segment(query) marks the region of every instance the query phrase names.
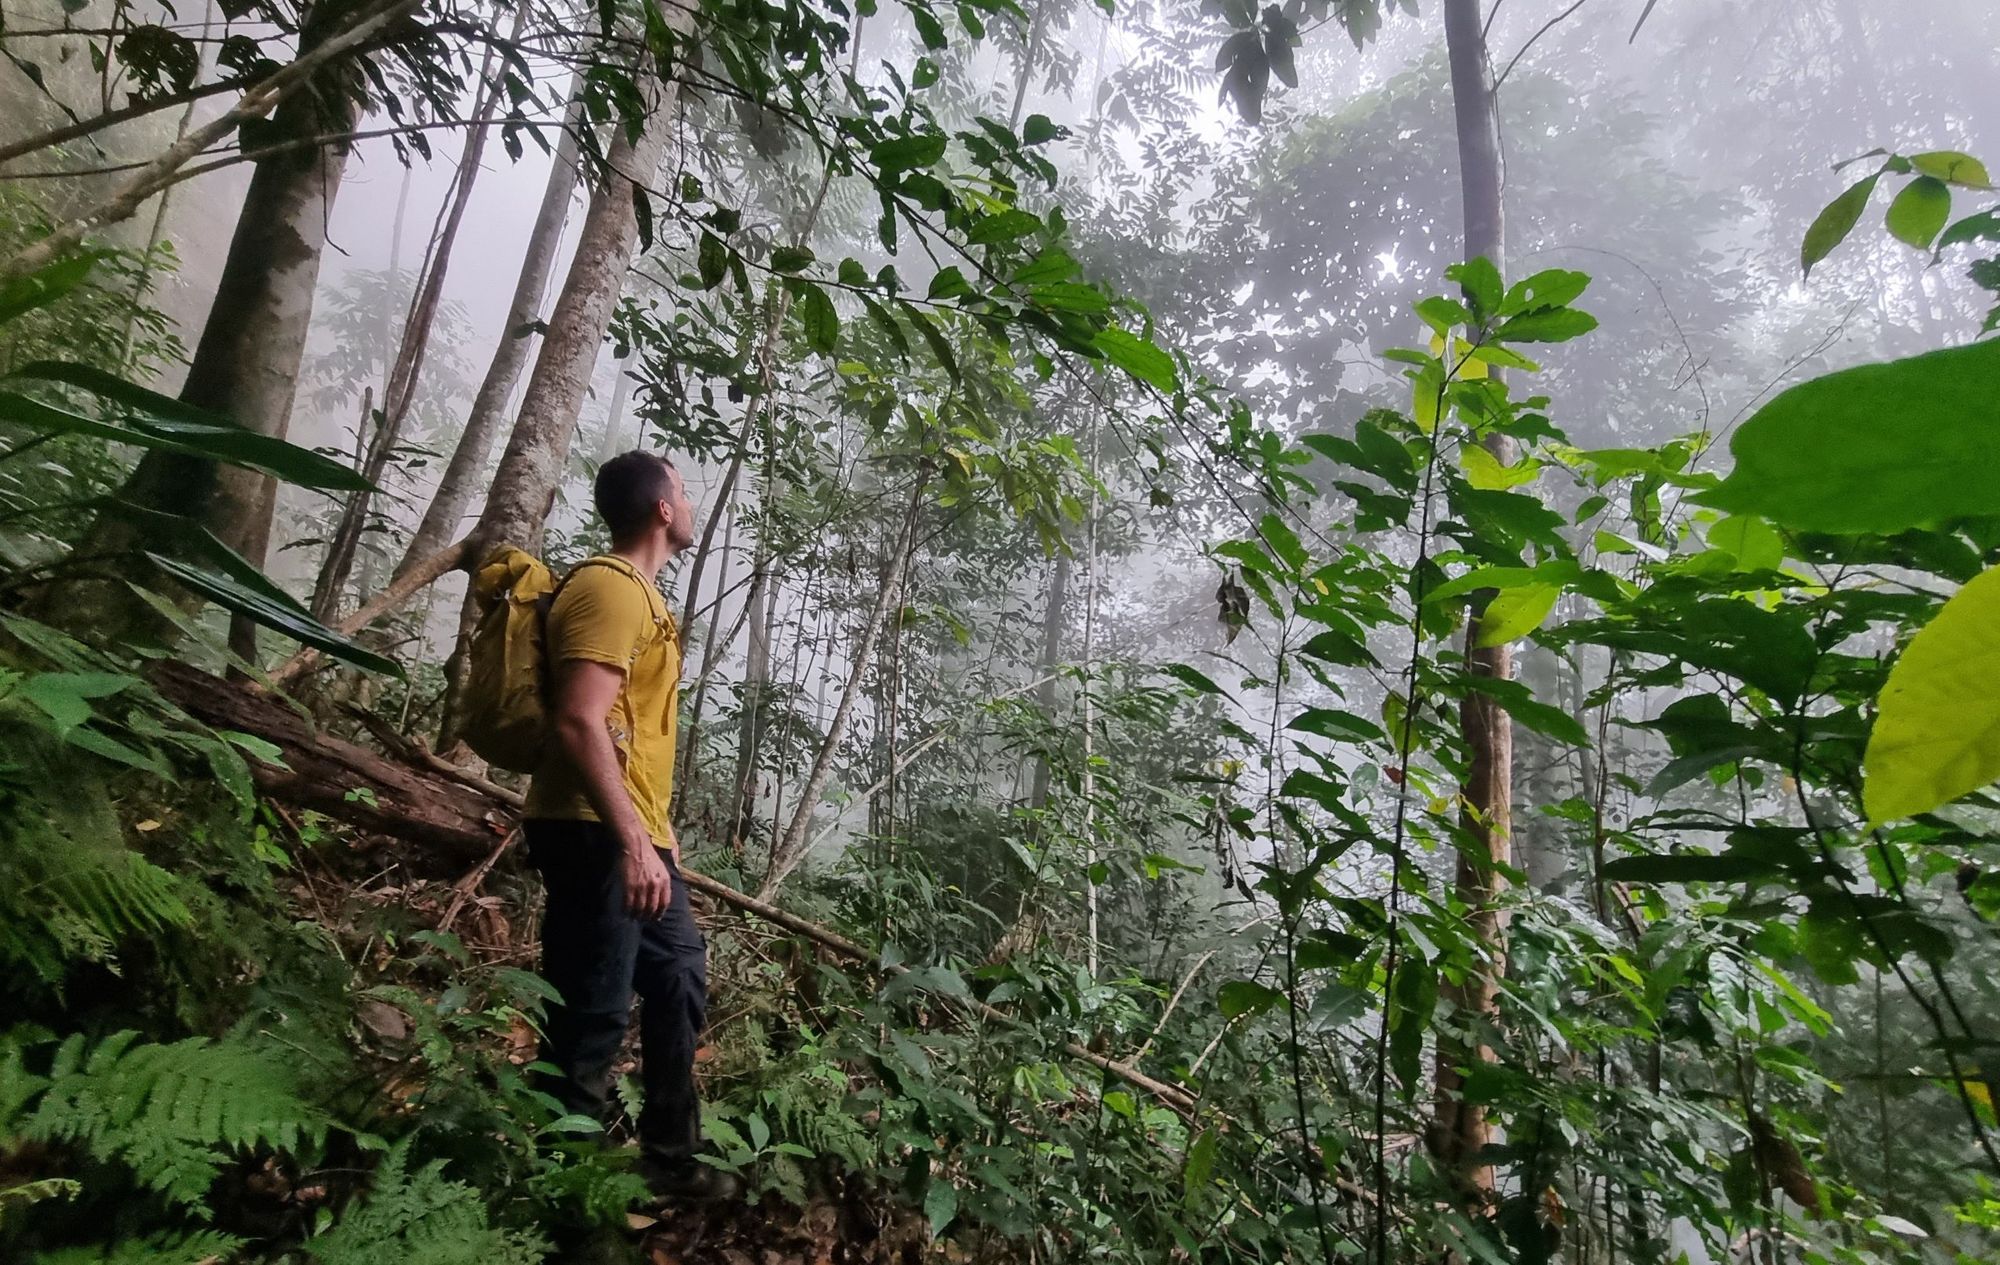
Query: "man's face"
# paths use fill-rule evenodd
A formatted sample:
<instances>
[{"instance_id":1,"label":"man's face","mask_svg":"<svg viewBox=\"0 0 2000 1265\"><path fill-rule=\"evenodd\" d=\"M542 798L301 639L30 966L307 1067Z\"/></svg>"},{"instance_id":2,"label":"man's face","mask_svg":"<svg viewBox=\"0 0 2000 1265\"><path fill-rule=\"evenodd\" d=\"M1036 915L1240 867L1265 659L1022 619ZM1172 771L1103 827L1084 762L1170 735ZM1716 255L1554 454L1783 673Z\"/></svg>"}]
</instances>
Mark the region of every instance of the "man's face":
<instances>
[{"instance_id":1,"label":"man's face","mask_svg":"<svg viewBox=\"0 0 2000 1265\"><path fill-rule=\"evenodd\" d=\"M695 512L685 481L677 469L668 467L668 500L663 503L669 518L667 529L669 539L677 552L691 548L695 540Z\"/></svg>"}]
</instances>

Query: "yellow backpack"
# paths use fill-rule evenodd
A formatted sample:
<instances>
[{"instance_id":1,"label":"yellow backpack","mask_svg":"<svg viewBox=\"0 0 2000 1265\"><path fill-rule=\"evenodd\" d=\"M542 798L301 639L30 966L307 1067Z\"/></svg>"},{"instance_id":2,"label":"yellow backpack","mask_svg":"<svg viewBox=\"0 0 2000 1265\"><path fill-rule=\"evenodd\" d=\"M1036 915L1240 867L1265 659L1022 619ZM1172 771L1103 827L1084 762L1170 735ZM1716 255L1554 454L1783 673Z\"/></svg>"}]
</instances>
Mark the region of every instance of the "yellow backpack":
<instances>
[{"instance_id":1,"label":"yellow backpack","mask_svg":"<svg viewBox=\"0 0 2000 1265\"><path fill-rule=\"evenodd\" d=\"M469 747L492 766L521 773L535 773L548 750L547 711L546 619L561 585L543 561L516 547L502 546L474 573L471 588L481 613L470 643L467 681L460 708L460 734ZM608 566L637 578L628 566L613 558L593 557L579 563L570 576L591 565Z\"/></svg>"}]
</instances>

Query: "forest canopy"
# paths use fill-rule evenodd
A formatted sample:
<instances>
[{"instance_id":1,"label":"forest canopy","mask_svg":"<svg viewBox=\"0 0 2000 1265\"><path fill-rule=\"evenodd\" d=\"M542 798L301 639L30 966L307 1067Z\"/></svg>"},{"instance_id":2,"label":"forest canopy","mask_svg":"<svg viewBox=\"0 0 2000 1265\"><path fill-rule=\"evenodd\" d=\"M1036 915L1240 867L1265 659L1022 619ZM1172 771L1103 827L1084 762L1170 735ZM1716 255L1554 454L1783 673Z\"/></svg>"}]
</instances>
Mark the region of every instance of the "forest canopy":
<instances>
[{"instance_id":1,"label":"forest canopy","mask_svg":"<svg viewBox=\"0 0 2000 1265\"><path fill-rule=\"evenodd\" d=\"M2000 194L2000 19L1978 0L1485 0L812 0L148 0L0 0L0 1258L30 1262L1391 1262L1975 1265L2000 1253L2000 610ZM696 1055L704 1162L741 1189L700 1208L653 1205L616 1133L547 1091L541 883L520 846L524 780L468 747L484 570L508 546L563 572L615 544L591 503L598 470L632 448L668 457L697 509L689 545L658 579L679 675L669 817L708 947L708 1022ZM616 1103L637 1121L646 1080L620 1062Z\"/></svg>"}]
</instances>

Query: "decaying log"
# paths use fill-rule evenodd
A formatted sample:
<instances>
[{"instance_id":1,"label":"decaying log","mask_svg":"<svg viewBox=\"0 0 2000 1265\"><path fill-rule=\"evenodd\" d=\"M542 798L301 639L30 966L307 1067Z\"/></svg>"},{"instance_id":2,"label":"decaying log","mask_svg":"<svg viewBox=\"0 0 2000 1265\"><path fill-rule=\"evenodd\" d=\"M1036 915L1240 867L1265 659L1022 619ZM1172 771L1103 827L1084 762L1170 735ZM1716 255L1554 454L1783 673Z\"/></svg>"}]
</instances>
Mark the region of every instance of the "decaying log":
<instances>
[{"instance_id":1,"label":"decaying log","mask_svg":"<svg viewBox=\"0 0 2000 1265\"><path fill-rule=\"evenodd\" d=\"M151 676L161 692L201 722L214 728L247 733L275 745L286 768L252 760L252 773L261 792L282 803L316 811L364 830L477 859L513 827L513 809L459 782L384 756L320 731L309 718L283 699L245 684L224 681L172 660L157 664Z\"/></svg>"},{"instance_id":2,"label":"decaying log","mask_svg":"<svg viewBox=\"0 0 2000 1265\"><path fill-rule=\"evenodd\" d=\"M251 760L253 776L261 792L281 802L319 812L362 829L445 851L456 861L491 864L514 825L522 801L519 794L452 769L422 748L399 749L400 758L391 758L317 730L311 719L286 700L245 682L227 681L168 660L153 669L154 682L165 695L206 725L250 734L275 745L286 768ZM862 969L878 969L879 956L863 946L780 907L685 867L679 873L690 888L720 903L812 941ZM1173 1110L1191 1116L1197 1107L1195 1094L1074 1042L1065 1042L1061 1052L1149 1094ZM940 997L943 1002L1009 1027L1024 1028L1022 1021L980 1000ZM903 975L907 967L887 966L884 974Z\"/></svg>"}]
</instances>

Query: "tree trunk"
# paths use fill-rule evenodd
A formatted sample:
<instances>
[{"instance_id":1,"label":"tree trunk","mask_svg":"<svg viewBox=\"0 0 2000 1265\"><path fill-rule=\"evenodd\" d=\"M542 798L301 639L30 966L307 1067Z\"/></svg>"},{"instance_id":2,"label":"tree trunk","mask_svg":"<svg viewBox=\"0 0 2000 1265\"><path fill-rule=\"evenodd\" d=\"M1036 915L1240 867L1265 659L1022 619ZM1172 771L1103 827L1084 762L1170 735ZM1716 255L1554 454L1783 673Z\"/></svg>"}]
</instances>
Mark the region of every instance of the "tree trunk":
<instances>
[{"instance_id":1,"label":"tree trunk","mask_svg":"<svg viewBox=\"0 0 2000 1265\"><path fill-rule=\"evenodd\" d=\"M854 647L848 681L822 741L783 836L774 842L770 866L758 894L768 900L808 851L806 835L831 775L833 761L861 690L877 641L901 590L903 577L914 545L914 533L927 480L916 478L899 531L891 546L878 594Z\"/></svg>"},{"instance_id":2,"label":"tree trunk","mask_svg":"<svg viewBox=\"0 0 2000 1265\"><path fill-rule=\"evenodd\" d=\"M414 400L457 236L474 188L500 93L493 79L493 51L489 48L480 66L477 91L457 169L430 240L396 351L385 373L382 419L369 445L361 472L377 484L385 473ZM365 489L352 493L343 507L316 583L310 609L323 623L336 616L366 528L372 495ZM518 41L531 7L525 2L516 7L511 38Z\"/></svg>"},{"instance_id":3,"label":"tree trunk","mask_svg":"<svg viewBox=\"0 0 2000 1265\"><path fill-rule=\"evenodd\" d=\"M639 241L634 184L652 185L674 131L676 86L648 69L642 71L642 93L649 109L636 138L623 128L617 129L607 155L606 171L591 200L568 271L483 512L474 531L480 547L475 554L506 543L537 552L563 474L597 357ZM684 35L691 11L667 5L667 18Z\"/></svg>"},{"instance_id":4,"label":"tree trunk","mask_svg":"<svg viewBox=\"0 0 2000 1265\"><path fill-rule=\"evenodd\" d=\"M614 387L607 411L605 426L598 450L597 465L602 465L623 450L623 419L633 379L630 370L635 356L630 354L616 363Z\"/></svg>"},{"instance_id":5,"label":"tree trunk","mask_svg":"<svg viewBox=\"0 0 2000 1265\"><path fill-rule=\"evenodd\" d=\"M1046 680L1036 693L1037 706L1052 731L1055 727L1059 685L1056 669L1061 660L1062 635L1067 616L1067 602L1072 563L1070 553L1063 551L1057 554L1051 576L1043 626L1043 642L1038 674ZM1051 785L1051 762L1045 758L1038 758L1035 763L1031 786L1030 807L1037 810L1046 807Z\"/></svg>"},{"instance_id":6,"label":"tree trunk","mask_svg":"<svg viewBox=\"0 0 2000 1265\"><path fill-rule=\"evenodd\" d=\"M738 727L737 759L731 782L731 798L724 822L736 857L742 857L750 830L756 796L757 765L770 680L770 650L776 602L771 591L770 557L761 545L753 565L752 585L747 598L749 634Z\"/></svg>"},{"instance_id":7,"label":"tree trunk","mask_svg":"<svg viewBox=\"0 0 2000 1265\"><path fill-rule=\"evenodd\" d=\"M1502 882L1496 867L1511 864L1512 733L1510 716L1486 695L1469 694L1461 706L1461 726L1471 760L1462 793L1461 838L1456 877L1458 899L1487 960L1463 984L1443 986L1441 993L1470 1024L1490 1023L1496 1010L1497 982L1505 970L1505 926L1498 904ZM1504 230L1497 104L1478 0L1443 0L1461 172L1465 258L1485 257L1504 270ZM1441 1038L1436 1067L1436 1104L1429 1142L1442 1170L1457 1184L1465 1213L1483 1212L1494 1196L1494 1170L1478 1157L1491 1139L1491 1123L1483 1106L1463 1101L1464 1065L1492 1059L1492 1051L1476 1040L1469 1046ZM1484 620L1474 616L1465 633L1469 672L1505 680L1512 675L1512 647L1475 648ZM1497 436L1487 445L1504 465L1513 461L1512 442Z\"/></svg>"},{"instance_id":8,"label":"tree trunk","mask_svg":"<svg viewBox=\"0 0 2000 1265\"><path fill-rule=\"evenodd\" d=\"M639 74L647 112L636 136L619 126L606 157L606 170L590 201L572 259L480 519L469 534L464 566L477 567L496 546L512 545L538 554L546 522L567 466L571 444L603 339L639 242L634 186L654 182L675 130L677 85L663 80L647 66ZM464 686L466 631L475 625L476 602L469 590L461 612L459 641L448 663L441 747L456 733L457 701ZM691 28L692 10L669 5L666 18L678 36Z\"/></svg>"},{"instance_id":9,"label":"tree trunk","mask_svg":"<svg viewBox=\"0 0 2000 1265\"><path fill-rule=\"evenodd\" d=\"M197 343L180 399L228 416L256 433L284 437L288 429L311 317L328 221L349 150L339 143L326 148L306 147L276 153L257 162L232 238L207 321ZM194 517L255 565L263 566L276 484L263 473L155 450L143 458L118 495L130 503ZM286 99L272 119L278 139L352 131L358 108L349 70L329 74ZM68 617L105 632L146 627L172 637L145 603L120 582L65 585L61 597ZM125 555L144 546L142 529L126 518L105 514L76 548L80 557ZM315 6L301 38L301 58L338 31L351 6L327 3Z\"/></svg>"},{"instance_id":10,"label":"tree trunk","mask_svg":"<svg viewBox=\"0 0 2000 1265\"><path fill-rule=\"evenodd\" d=\"M400 575L436 553L458 536L475 497L508 403L531 349L531 326L540 315L543 296L578 179L580 145L577 137L583 124L581 93L573 91L538 214L533 227L499 341L472 405L463 430L437 488L396 572Z\"/></svg>"}]
</instances>

